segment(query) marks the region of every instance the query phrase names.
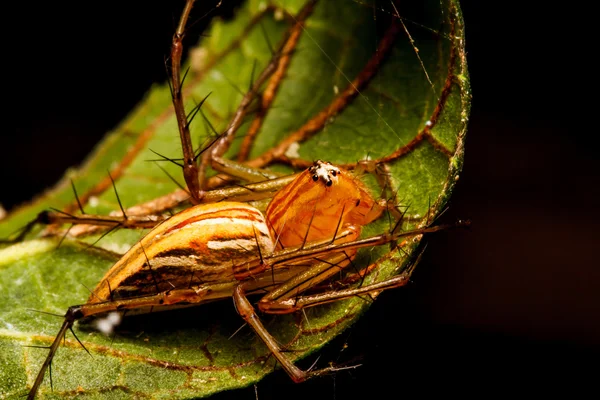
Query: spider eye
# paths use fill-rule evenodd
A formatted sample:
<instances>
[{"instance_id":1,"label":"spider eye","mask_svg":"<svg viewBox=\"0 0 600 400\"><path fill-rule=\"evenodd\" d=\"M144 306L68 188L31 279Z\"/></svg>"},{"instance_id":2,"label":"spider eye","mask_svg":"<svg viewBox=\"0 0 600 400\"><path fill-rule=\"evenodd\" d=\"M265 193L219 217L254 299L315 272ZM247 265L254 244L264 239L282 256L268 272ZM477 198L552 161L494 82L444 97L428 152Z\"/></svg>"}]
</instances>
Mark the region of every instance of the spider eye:
<instances>
[{"instance_id":1,"label":"spider eye","mask_svg":"<svg viewBox=\"0 0 600 400\"><path fill-rule=\"evenodd\" d=\"M333 182L330 180L328 180L326 184L327 187L328 185L328 187L332 186Z\"/></svg>"},{"instance_id":2,"label":"spider eye","mask_svg":"<svg viewBox=\"0 0 600 400\"><path fill-rule=\"evenodd\" d=\"M312 179L314 180L312 181L316 181L315 182L319 180L317 179L319 179L317 174L315 174L316 175L313 175Z\"/></svg>"},{"instance_id":3,"label":"spider eye","mask_svg":"<svg viewBox=\"0 0 600 400\"><path fill-rule=\"evenodd\" d=\"M332 173L332 174L335 178L337 174L337 171L333 170Z\"/></svg>"}]
</instances>

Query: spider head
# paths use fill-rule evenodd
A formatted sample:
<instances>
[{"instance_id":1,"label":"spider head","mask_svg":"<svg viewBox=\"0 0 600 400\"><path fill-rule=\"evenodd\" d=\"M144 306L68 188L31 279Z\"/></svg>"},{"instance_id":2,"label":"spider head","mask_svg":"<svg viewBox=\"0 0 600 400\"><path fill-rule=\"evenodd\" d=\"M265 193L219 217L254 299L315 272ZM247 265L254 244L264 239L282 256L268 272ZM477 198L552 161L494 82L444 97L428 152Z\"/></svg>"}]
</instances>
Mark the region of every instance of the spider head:
<instances>
[{"instance_id":1,"label":"spider head","mask_svg":"<svg viewBox=\"0 0 600 400\"><path fill-rule=\"evenodd\" d=\"M342 173L340 169L327 162L319 160L316 160L313 165L308 169L312 177L312 180L316 182L321 181L327 186L331 186L335 183L337 183L337 178Z\"/></svg>"}]
</instances>

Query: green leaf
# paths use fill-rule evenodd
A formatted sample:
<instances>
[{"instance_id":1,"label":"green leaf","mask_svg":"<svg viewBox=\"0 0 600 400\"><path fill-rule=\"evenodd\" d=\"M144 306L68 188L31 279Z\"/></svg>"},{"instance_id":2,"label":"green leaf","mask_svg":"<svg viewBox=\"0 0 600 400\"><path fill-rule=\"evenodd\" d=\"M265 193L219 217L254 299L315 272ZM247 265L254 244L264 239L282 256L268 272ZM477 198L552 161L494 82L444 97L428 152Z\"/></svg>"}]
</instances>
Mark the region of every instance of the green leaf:
<instances>
[{"instance_id":1,"label":"green leaf","mask_svg":"<svg viewBox=\"0 0 600 400\"><path fill-rule=\"evenodd\" d=\"M398 23L396 34L390 34L389 21L396 12L389 3L376 12L368 5L353 1L319 1L306 20L284 76L250 154L251 160L264 154L307 124L325 114L324 125L298 144L297 153L302 160L324 159L342 165L366 158L386 160L401 203L410 206L408 214L418 219L430 209L435 216L444 207L461 170L470 99L462 16L456 0L420 1L398 10L415 46ZM189 309L127 318L113 340L79 323L74 331L93 355L92 359L70 334L53 362L53 393L46 378L39 394L42 399L82 394L97 398L128 398L134 395L156 398L191 398L252 384L273 370L275 363L263 343L247 328L229 338L243 324L229 301ZM138 231L118 231L98 241L99 250L69 238L57 248L58 238L34 239L0 249L0 366L0 399L25 394L47 352L27 345L48 346L53 339L62 320L51 315L24 311L30 309L63 315L69 305L84 303L88 295L86 287L93 288L117 258L109 250L122 253L144 234ZM69 171L55 188L7 217L0 226L0 238L10 234L50 207L65 208L75 200L68 179L73 179L80 194L88 200L85 212L102 215L119 208L105 173L108 168L115 176L120 197L127 207L173 192L177 188L162 171L144 160L157 158L149 149L177 159L181 150L167 85L156 86L118 128L109 133L79 170ZM185 84L189 106L212 92L203 109L217 130L224 130L242 97L237 88L248 88L254 66L260 72L272 59L267 40L275 47L285 39L305 1L296 0L277 8L253 0L240 7L232 21L213 20L209 32L192 55L192 68ZM291 350L287 355L298 360L317 350L351 324L369 305L356 298L306 310L306 316L261 316L270 332ZM378 267L368 281L380 281L398 273L417 250L418 240L413 241L400 253L382 248L360 252L355 264L363 267L381 256ZM211 133L198 118L191 132L198 146ZM361 93L334 106L353 80ZM365 236L383 232L389 225L383 219L366 228ZM382 56L367 79L363 75L379 52ZM181 177L179 167L166 165L170 175ZM241 140L235 140L230 156L239 152ZM240 137L249 130L249 121L237 132ZM367 183L377 193L374 178ZM289 171L289 167L278 164L276 168ZM380 46L390 39L389 49Z\"/></svg>"}]
</instances>

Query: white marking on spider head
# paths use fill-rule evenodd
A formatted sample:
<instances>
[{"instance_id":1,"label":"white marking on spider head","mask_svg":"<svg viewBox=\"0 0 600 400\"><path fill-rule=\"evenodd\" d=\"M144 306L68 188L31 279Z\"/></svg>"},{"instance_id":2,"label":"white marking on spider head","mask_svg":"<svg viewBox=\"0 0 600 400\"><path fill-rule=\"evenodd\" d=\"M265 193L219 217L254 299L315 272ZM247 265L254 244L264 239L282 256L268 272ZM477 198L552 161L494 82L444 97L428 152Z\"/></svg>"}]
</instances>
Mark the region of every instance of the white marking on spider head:
<instances>
[{"instance_id":1,"label":"white marking on spider head","mask_svg":"<svg viewBox=\"0 0 600 400\"><path fill-rule=\"evenodd\" d=\"M341 172L340 169L327 162L317 160L309 169L312 179L316 182L320 180L327 186L331 186L335 183L337 183L338 177Z\"/></svg>"},{"instance_id":2,"label":"white marking on spider head","mask_svg":"<svg viewBox=\"0 0 600 400\"><path fill-rule=\"evenodd\" d=\"M107 317L97 319L94 324L97 329L104 334L108 336L114 331L114 328L120 324L122 317L119 312L112 312L105 316Z\"/></svg>"}]
</instances>

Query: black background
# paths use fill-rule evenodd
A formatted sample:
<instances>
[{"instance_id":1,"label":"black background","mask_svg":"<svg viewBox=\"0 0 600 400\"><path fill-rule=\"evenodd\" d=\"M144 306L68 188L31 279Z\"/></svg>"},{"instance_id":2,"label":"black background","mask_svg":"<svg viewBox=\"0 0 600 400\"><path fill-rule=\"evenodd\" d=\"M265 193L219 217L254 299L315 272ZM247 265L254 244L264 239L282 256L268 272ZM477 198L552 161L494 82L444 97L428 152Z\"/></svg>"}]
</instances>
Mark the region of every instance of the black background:
<instances>
[{"instance_id":1,"label":"black background","mask_svg":"<svg viewBox=\"0 0 600 400\"><path fill-rule=\"evenodd\" d=\"M587 387L597 378L600 341L600 266L593 251L598 244L599 152L593 140L595 123L592 107L586 106L585 94L593 96L587 50L581 43L586 34L575 29L583 23L580 13L547 7L547 3L487 2L472 0L462 2L466 22L468 58L474 97L463 172L446 219L471 218L474 226L468 231L449 232L434 236L409 288L383 293L366 315L323 352L321 363L342 358L364 364L358 369L294 386L282 371L258 383L258 398L343 398L392 393L399 397L408 392L424 394L432 392L485 394L501 391L552 391L563 387L572 393ZM66 167L78 165L107 130L115 126L139 100L152 83L165 81L164 60L181 3L156 6L121 2L110 5L86 3L86 10L75 4L32 5L18 2L3 11L3 123L0 145L1 202L7 209L57 182ZM254 399L254 388L218 395Z\"/></svg>"}]
</instances>

